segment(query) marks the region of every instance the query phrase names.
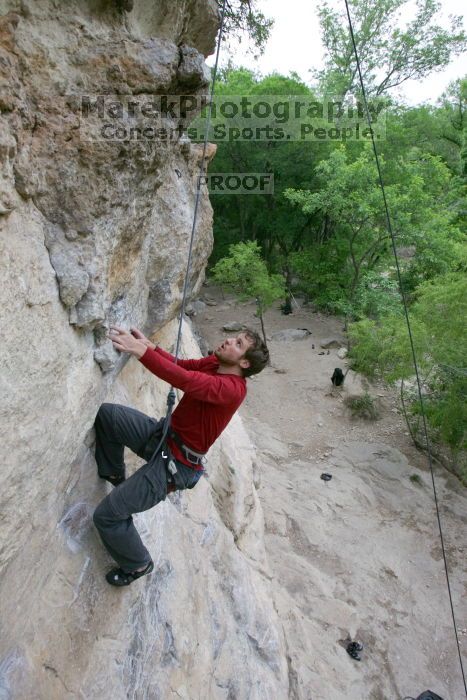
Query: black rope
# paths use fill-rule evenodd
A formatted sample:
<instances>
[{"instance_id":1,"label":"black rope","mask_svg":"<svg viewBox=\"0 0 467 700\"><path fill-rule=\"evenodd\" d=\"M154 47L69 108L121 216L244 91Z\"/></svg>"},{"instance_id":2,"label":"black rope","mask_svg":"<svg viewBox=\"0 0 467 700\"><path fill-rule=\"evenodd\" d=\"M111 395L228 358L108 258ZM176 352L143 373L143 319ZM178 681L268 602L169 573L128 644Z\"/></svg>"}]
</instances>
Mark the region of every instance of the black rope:
<instances>
[{"instance_id":1,"label":"black rope","mask_svg":"<svg viewBox=\"0 0 467 700\"><path fill-rule=\"evenodd\" d=\"M216 56L212 79L207 119L202 154L198 179L195 204L186 271L185 275L177 338L175 354L175 364L177 364L180 346L183 320L185 309L188 286L189 275L191 266L193 246L196 228L201 190L201 184L205 169L205 159L207 147L215 86L217 76L220 48L222 38L226 4L226 0L223 0L223 5L221 13L221 19L217 44ZM167 398L167 409L161 438L155 450L151 459L158 453L165 441L170 425L172 412L175 402L176 397L174 387L171 385Z\"/></svg>"},{"instance_id":2,"label":"black rope","mask_svg":"<svg viewBox=\"0 0 467 700\"><path fill-rule=\"evenodd\" d=\"M404 309L404 313L406 321L415 371L428 457L435 501L437 518L441 543L446 578L454 630L465 692L467 697L467 687L458 637L455 614L452 597L442 529L432 459L425 412L418 367L412 334L406 299L403 286L396 246L386 195L371 119L369 112L367 99L354 34L352 22L349 9L348 0L344 0L347 14L350 32L363 98L378 174L379 181L383 198L388 230L390 234L396 266L398 281Z\"/></svg>"},{"instance_id":3,"label":"black rope","mask_svg":"<svg viewBox=\"0 0 467 700\"><path fill-rule=\"evenodd\" d=\"M214 68L213 72L208 111L206 125L202 156L197 184L196 196L193 221L190 242L188 258L183 292L175 354L175 362L177 362L181 338L182 326L188 286L189 273L191 265L193 244L194 240L200 198L201 194L201 184L205 169L205 158L207 147L215 86L217 74L224 20L226 4L226 0L224 0L221 15L221 21Z\"/></svg>"}]
</instances>

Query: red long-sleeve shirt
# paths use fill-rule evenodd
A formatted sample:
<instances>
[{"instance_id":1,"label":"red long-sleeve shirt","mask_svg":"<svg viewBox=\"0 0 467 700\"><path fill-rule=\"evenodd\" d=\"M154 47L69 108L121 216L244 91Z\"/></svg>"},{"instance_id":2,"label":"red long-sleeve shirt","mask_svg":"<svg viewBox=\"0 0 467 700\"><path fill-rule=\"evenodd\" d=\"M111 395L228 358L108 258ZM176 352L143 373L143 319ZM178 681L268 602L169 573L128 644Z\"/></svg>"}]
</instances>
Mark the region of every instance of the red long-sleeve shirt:
<instances>
[{"instance_id":1,"label":"red long-sleeve shirt","mask_svg":"<svg viewBox=\"0 0 467 700\"><path fill-rule=\"evenodd\" d=\"M215 355L196 360L178 360L176 365L172 355L157 347L155 351L149 348L139 360L145 367L160 378L184 392L183 396L173 413L171 425L188 447L199 453L206 453L210 447L225 428L246 396L246 379L235 374L217 374L219 363ZM173 441L169 439L168 443L175 458L192 467L178 447Z\"/></svg>"}]
</instances>

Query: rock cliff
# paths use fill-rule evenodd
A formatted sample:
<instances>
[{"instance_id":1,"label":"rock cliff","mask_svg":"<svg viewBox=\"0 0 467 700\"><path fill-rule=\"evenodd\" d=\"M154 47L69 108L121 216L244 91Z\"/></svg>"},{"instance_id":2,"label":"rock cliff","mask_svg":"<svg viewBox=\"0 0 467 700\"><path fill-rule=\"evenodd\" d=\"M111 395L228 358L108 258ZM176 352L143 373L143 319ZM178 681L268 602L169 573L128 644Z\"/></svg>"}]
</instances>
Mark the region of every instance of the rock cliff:
<instances>
[{"instance_id":1,"label":"rock cliff","mask_svg":"<svg viewBox=\"0 0 467 700\"><path fill-rule=\"evenodd\" d=\"M215 0L195 0L115 2L108 0L14 0L0 2L0 155L0 225L2 309L1 383L0 552L1 581L0 698L249 698L288 697L288 679L281 628L271 599L263 538L263 518L253 479L254 451L238 418L210 454L209 476L190 494L174 495L137 520L156 561L155 574L123 591L110 589L102 576L109 562L92 526L91 512L110 487L97 479L93 455L93 419L102 400L120 401L157 416L165 410L166 387L134 360L127 362L110 348L105 336L109 323L134 324L157 336L170 350L174 337L195 200L193 182L202 155L199 147L182 138L172 140L108 141L83 137L78 104L83 95L122 96L204 94L208 79L203 58L213 50L218 23ZM190 283L190 294L199 291L212 241L212 211L206 195L202 196ZM182 352L192 354L197 350L188 328Z\"/></svg>"}]
</instances>

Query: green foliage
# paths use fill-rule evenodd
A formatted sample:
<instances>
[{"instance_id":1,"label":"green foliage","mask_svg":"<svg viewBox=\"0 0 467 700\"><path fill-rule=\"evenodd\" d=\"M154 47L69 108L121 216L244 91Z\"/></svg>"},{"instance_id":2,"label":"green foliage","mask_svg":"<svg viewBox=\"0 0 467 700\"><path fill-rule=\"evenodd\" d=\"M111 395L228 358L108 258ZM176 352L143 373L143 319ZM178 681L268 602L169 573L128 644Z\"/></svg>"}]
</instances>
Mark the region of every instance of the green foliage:
<instances>
[{"instance_id":1,"label":"green foliage","mask_svg":"<svg viewBox=\"0 0 467 700\"><path fill-rule=\"evenodd\" d=\"M274 21L266 17L263 12L258 9L256 0L230 0L226 5L223 37L227 44L228 49L237 44L242 43L242 39L247 38L251 41L252 47L250 50L259 54L263 53L265 46L270 34ZM223 6L223 0L216 0L220 11L221 11Z\"/></svg>"},{"instance_id":2,"label":"green foliage","mask_svg":"<svg viewBox=\"0 0 467 700\"><path fill-rule=\"evenodd\" d=\"M460 368L465 365L467 356L467 337L465 331L465 320L467 316L467 277L462 274L456 274L452 273L418 286L417 299L413 307L413 314L427 329L429 333L429 345L426 349L426 356L428 360L439 365L449 365Z\"/></svg>"},{"instance_id":3,"label":"green foliage","mask_svg":"<svg viewBox=\"0 0 467 700\"><path fill-rule=\"evenodd\" d=\"M392 264L392 243L387 229L386 214L372 152L365 147L356 159L351 160L348 149L342 146L333 151L328 159L319 163L315 170L318 177L318 188L314 191L287 189L283 195L294 205L300 207L304 215L316 215L322 219L324 235L307 250L293 257L293 261L308 292L321 305L326 295L326 308L356 318L366 315L375 316L395 310L399 299L394 276L386 278ZM412 151L405 160L400 159L387 168L385 159L381 158L382 167L389 172L385 190L390 211L393 232L400 245L414 246L414 256L403 267L404 291L413 291L420 282L465 266L467 248L459 228L452 224L456 214L446 193L451 188L453 176L439 157Z\"/></svg>"},{"instance_id":4,"label":"green foliage","mask_svg":"<svg viewBox=\"0 0 467 700\"><path fill-rule=\"evenodd\" d=\"M391 153L395 161L409 152L415 152L437 156L445 163L452 174L466 178L467 166L462 156L462 149L466 142L467 122L467 79L458 79L451 84L436 106L426 105L411 107L394 104L388 107L386 114L386 144L381 144L386 153Z\"/></svg>"},{"instance_id":5,"label":"green foliage","mask_svg":"<svg viewBox=\"0 0 467 700\"><path fill-rule=\"evenodd\" d=\"M269 172L274 174L274 193L265 195L236 195L213 197L215 244L211 264L227 255L229 244L247 240L257 240L269 269L285 274L288 287L298 274L300 287L322 308L349 316L361 317L368 310L372 316L384 310L382 283L368 282L368 274L387 271L390 266L391 250L387 236L385 213L372 153L367 144L348 142L345 147L331 142L313 142L236 141L219 143L214 167L216 172ZM381 158L393 224L401 245L415 245L415 257L404 266L404 288L411 293L420 281L459 268L465 258L458 220L463 204L463 194L450 169L442 160L443 154L454 160L443 147L439 110L421 111L419 121L409 122L407 111L394 108L389 115L387 140L380 143L388 155ZM245 69L223 71L218 87L218 94L251 94L302 95L314 99L314 93L294 75L287 77L274 74L261 79ZM426 130L415 147L410 144L422 126Z\"/></svg>"},{"instance_id":6,"label":"green foliage","mask_svg":"<svg viewBox=\"0 0 467 700\"><path fill-rule=\"evenodd\" d=\"M221 281L242 296L259 298L258 315L274 299L285 295L284 288L302 291L319 307L357 321L350 326L351 350L355 369L390 381L412 378L414 371L384 207L373 154L369 144L362 140L345 142L220 141L212 172L266 172L274 174L274 194L213 197L215 246L211 262ZM466 116L467 80L453 82L438 104L410 107L397 104L386 97L387 129L378 142L383 178L398 252L404 292L409 303L414 343L426 390L425 407L432 435L458 453L465 441L466 410L465 349L459 320L466 316L458 281L467 270L466 214L467 140ZM456 19L448 31L435 26L436 5L432 0L419 0L416 11L417 18L403 31L396 22L396 10L405 6L404 0L385 0L375 5L368 0L354 0L352 7L366 82L372 95L383 94L414 75L420 77L444 64L448 56L456 53L464 40ZM295 75L258 76L250 70L229 68L221 73L218 89L220 95L302 95L307 99L322 99L324 94L342 94L355 87L355 68L346 23L335 14L326 16L326 5L321 16L326 21L328 64L318 94ZM420 410L416 396L411 399L410 410L414 420ZM274 278L278 288L270 291Z\"/></svg>"},{"instance_id":7,"label":"green foliage","mask_svg":"<svg viewBox=\"0 0 467 700\"><path fill-rule=\"evenodd\" d=\"M261 257L261 251L256 242L251 241L244 243L238 243L229 247L229 256L219 260L212 269L212 274L215 281L223 287L232 289L241 299L256 298L259 316L278 299L285 296L285 292L283 278L279 275L269 274L266 266Z\"/></svg>"},{"instance_id":8,"label":"green foliage","mask_svg":"<svg viewBox=\"0 0 467 700\"><path fill-rule=\"evenodd\" d=\"M418 485L422 485L423 482L422 481L421 477L417 474L411 474L409 478L411 482Z\"/></svg>"},{"instance_id":9,"label":"green foliage","mask_svg":"<svg viewBox=\"0 0 467 700\"><path fill-rule=\"evenodd\" d=\"M453 56L462 52L465 46L465 35L462 29L462 17L451 17L449 30L436 24L436 16L441 6L434 0L419 0L414 18L401 27L400 20L400 10L408 5L407 0L354 0L351 4L351 14L357 48L362 67L364 84L368 94L380 95L400 85L409 79L419 79L447 65ZM326 51L326 68L320 75L323 88L328 94L345 95L352 91L359 91L358 78L345 8L334 9L326 2L322 2L319 13L323 41Z\"/></svg>"},{"instance_id":10,"label":"green foliage","mask_svg":"<svg viewBox=\"0 0 467 700\"><path fill-rule=\"evenodd\" d=\"M448 378L441 367L432 385L433 395L428 397L425 401L425 410L429 423L435 431L440 441L450 446L454 452L467 449L467 374L458 371Z\"/></svg>"},{"instance_id":11,"label":"green foliage","mask_svg":"<svg viewBox=\"0 0 467 700\"><path fill-rule=\"evenodd\" d=\"M320 308L331 313L346 315L349 310L349 306L346 302L345 284L339 272L345 264L345 251L336 246L334 241L326 241L319 245L314 245L291 255L290 260L293 268L299 279L298 290L306 294Z\"/></svg>"},{"instance_id":12,"label":"green foliage","mask_svg":"<svg viewBox=\"0 0 467 700\"><path fill-rule=\"evenodd\" d=\"M413 339L420 375L424 388L424 407L428 422L435 438L448 445L456 453L467 448L467 370L465 366L467 355L467 340L465 332L465 320L467 316L467 279L464 275L451 273L419 286L416 300L411 309L410 316ZM350 326L351 353L355 368L372 376L377 375L391 381L411 378L414 373L410 344L404 317L391 315L377 322L366 319ZM414 397L412 401L412 410L416 415L421 409L418 398Z\"/></svg>"},{"instance_id":13,"label":"green foliage","mask_svg":"<svg viewBox=\"0 0 467 700\"><path fill-rule=\"evenodd\" d=\"M377 321L366 319L353 323L349 327L350 352L349 357L353 359L352 367L370 377L384 377L389 383L401 378L409 379L413 374L413 365L410 346L410 342L405 324L405 320L401 314L387 316ZM417 318L411 318L412 334L417 355L418 357L422 353L428 341L426 329Z\"/></svg>"},{"instance_id":14,"label":"green foliage","mask_svg":"<svg viewBox=\"0 0 467 700\"><path fill-rule=\"evenodd\" d=\"M333 151L327 160L320 162L315 169L319 186L315 191L288 189L283 194L292 204L299 207L305 215L317 214L324 219L326 230L318 252L315 245L308 257L314 268L313 272L316 276L317 267L328 277L334 277L333 294L333 304L336 311L340 308L351 311L362 275L376 268L382 257L387 259L388 248L388 235L385 225L385 215L375 168L369 149L364 150L356 160L350 162L345 147L341 146ZM405 202L405 195L398 192L396 186L388 189L388 195L400 213Z\"/></svg>"},{"instance_id":15,"label":"green foliage","mask_svg":"<svg viewBox=\"0 0 467 700\"><path fill-rule=\"evenodd\" d=\"M377 420L380 416L380 414L376 404L376 400L367 391L365 394L356 396L347 396L344 400L344 404L350 409L352 416L372 421Z\"/></svg>"},{"instance_id":16,"label":"green foliage","mask_svg":"<svg viewBox=\"0 0 467 700\"><path fill-rule=\"evenodd\" d=\"M310 237L313 226L313 217L304 216L299 209L292 211L282 192L287 187L313 187L316 180L314 173L314 163L332 150L330 145L314 143L261 141L220 141L215 160L211 168L214 172L259 173L272 173L274 177L274 194L254 195L236 195L212 197L214 212L214 233L215 243L211 265L227 254L229 244L247 240L256 240L260 246L264 257L271 269L287 274L290 254L299 249L306 238ZM273 74L263 78L256 77L250 70L240 69L223 71L216 91L218 95L303 95L311 98L314 94L296 75L284 76Z\"/></svg>"},{"instance_id":17,"label":"green foliage","mask_svg":"<svg viewBox=\"0 0 467 700\"><path fill-rule=\"evenodd\" d=\"M356 318L366 318L377 319L390 315L399 316L402 312L401 299L398 282L393 276L372 270L366 273L362 277L356 291L353 308L353 313Z\"/></svg>"},{"instance_id":18,"label":"green foliage","mask_svg":"<svg viewBox=\"0 0 467 700\"><path fill-rule=\"evenodd\" d=\"M464 182L467 177L467 78L462 78L452 82L440 100L441 106L439 110L440 122L440 133L445 145L450 147L456 161L454 168L459 175L463 178Z\"/></svg>"}]
</instances>

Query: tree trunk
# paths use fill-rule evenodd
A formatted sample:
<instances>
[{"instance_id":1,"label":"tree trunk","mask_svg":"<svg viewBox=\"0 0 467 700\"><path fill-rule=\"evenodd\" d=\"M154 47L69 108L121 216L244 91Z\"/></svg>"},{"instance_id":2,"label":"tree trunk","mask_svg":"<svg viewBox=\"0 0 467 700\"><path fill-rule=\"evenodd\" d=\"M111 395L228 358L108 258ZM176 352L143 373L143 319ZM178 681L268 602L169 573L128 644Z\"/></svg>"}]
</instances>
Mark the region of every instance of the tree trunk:
<instances>
[{"instance_id":1,"label":"tree trunk","mask_svg":"<svg viewBox=\"0 0 467 700\"><path fill-rule=\"evenodd\" d=\"M258 299L257 301L257 316L259 316L262 332L264 343L267 344L265 329L263 317L263 314L261 306L258 302Z\"/></svg>"},{"instance_id":2,"label":"tree trunk","mask_svg":"<svg viewBox=\"0 0 467 700\"><path fill-rule=\"evenodd\" d=\"M246 240L245 223L245 215L244 208L242 204L242 199L240 196L236 196L236 201L239 214L240 232L242 241Z\"/></svg>"}]
</instances>

